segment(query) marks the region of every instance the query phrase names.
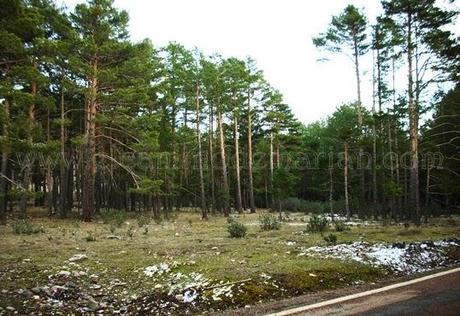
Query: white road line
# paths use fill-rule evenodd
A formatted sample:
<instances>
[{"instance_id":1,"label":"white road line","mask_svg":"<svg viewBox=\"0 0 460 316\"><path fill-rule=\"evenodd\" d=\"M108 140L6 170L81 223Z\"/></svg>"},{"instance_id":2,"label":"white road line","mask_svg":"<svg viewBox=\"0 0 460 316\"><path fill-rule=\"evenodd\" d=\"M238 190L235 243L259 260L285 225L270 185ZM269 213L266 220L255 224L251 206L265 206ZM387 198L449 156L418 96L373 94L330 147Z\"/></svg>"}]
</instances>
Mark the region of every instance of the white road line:
<instances>
[{"instance_id":1,"label":"white road line","mask_svg":"<svg viewBox=\"0 0 460 316\"><path fill-rule=\"evenodd\" d=\"M453 269L433 274L415 279L399 283L394 284L380 288L367 291L346 296L309 305L299 307L275 313L268 314L265 316L280 316L289 315L306 311L322 307L355 299L379 293L398 288L414 284L453 273L460 272L460 268L455 268Z\"/></svg>"}]
</instances>

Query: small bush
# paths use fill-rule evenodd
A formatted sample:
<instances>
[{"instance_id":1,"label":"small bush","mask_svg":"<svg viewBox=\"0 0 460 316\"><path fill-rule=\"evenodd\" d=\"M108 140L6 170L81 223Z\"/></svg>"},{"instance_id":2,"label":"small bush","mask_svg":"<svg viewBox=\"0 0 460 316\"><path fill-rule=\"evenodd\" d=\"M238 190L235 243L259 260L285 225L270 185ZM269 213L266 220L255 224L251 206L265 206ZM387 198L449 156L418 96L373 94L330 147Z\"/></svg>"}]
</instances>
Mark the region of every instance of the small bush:
<instances>
[{"instance_id":1,"label":"small bush","mask_svg":"<svg viewBox=\"0 0 460 316\"><path fill-rule=\"evenodd\" d=\"M307 231L312 232L318 232L322 233L327 229L328 225L328 221L326 218L319 216L313 215L309 220L309 222L307 226Z\"/></svg>"},{"instance_id":2,"label":"small bush","mask_svg":"<svg viewBox=\"0 0 460 316\"><path fill-rule=\"evenodd\" d=\"M326 236L325 235L323 239L329 244L334 245L337 243L337 236L334 234L330 234Z\"/></svg>"},{"instance_id":3,"label":"small bush","mask_svg":"<svg viewBox=\"0 0 460 316\"><path fill-rule=\"evenodd\" d=\"M126 221L127 217L127 215L125 211L117 210L113 210L107 209L109 210L101 211L101 215L100 213L102 219L105 224L113 224L117 226L117 227L121 227L124 222Z\"/></svg>"},{"instance_id":4,"label":"small bush","mask_svg":"<svg viewBox=\"0 0 460 316\"><path fill-rule=\"evenodd\" d=\"M279 221L275 215L269 214L263 214L259 216L259 219L260 227L263 231L278 230L279 230L281 226L281 222Z\"/></svg>"},{"instance_id":5,"label":"small bush","mask_svg":"<svg viewBox=\"0 0 460 316\"><path fill-rule=\"evenodd\" d=\"M96 241L96 239L94 235L93 236L93 232L89 231L88 230L87 234L84 239L88 242L92 242Z\"/></svg>"},{"instance_id":6,"label":"small bush","mask_svg":"<svg viewBox=\"0 0 460 316\"><path fill-rule=\"evenodd\" d=\"M335 231L340 232L347 231L345 230L350 230L350 228L344 223L346 222L340 221L335 221L334 223L334 227Z\"/></svg>"},{"instance_id":7,"label":"small bush","mask_svg":"<svg viewBox=\"0 0 460 316\"><path fill-rule=\"evenodd\" d=\"M229 224L227 228L231 238L241 238L245 236L247 231L247 227L243 224L232 219L233 220L228 220Z\"/></svg>"},{"instance_id":8,"label":"small bush","mask_svg":"<svg viewBox=\"0 0 460 316\"><path fill-rule=\"evenodd\" d=\"M13 233L20 235L28 235L40 233L44 233L45 232L43 227L42 226L38 227L31 224L29 221L25 220L18 220L11 223L11 228L12 226Z\"/></svg>"},{"instance_id":9,"label":"small bush","mask_svg":"<svg viewBox=\"0 0 460 316\"><path fill-rule=\"evenodd\" d=\"M134 236L134 231L132 226L130 226L127 231L127 236L131 238Z\"/></svg>"},{"instance_id":10,"label":"small bush","mask_svg":"<svg viewBox=\"0 0 460 316\"><path fill-rule=\"evenodd\" d=\"M150 216L146 215L139 215L137 218L137 222L139 227L142 227L150 224L151 218Z\"/></svg>"}]
</instances>

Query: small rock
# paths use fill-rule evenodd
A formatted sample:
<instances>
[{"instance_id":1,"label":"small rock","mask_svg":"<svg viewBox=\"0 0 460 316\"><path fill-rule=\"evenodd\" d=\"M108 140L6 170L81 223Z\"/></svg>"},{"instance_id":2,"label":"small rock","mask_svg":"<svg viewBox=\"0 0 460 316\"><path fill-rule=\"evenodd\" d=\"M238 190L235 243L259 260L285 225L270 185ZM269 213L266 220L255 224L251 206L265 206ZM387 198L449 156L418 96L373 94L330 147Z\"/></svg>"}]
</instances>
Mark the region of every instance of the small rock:
<instances>
[{"instance_id":1,"label":"small rock","mask_svg":"<svg viewBox=\"0 0 460 316\"><path fill-rule=\"evenodd\" d=\"M84 303L87 310L91 312L92 312L96 311L99 307L99 303L92 298L91 296L87 296L86 299L85 303Z\"/></svg>"},{"instance_id":2,"label":"small rock","mask_svg":"<svg viewBox=\"0 0 460 316\"><path fill-rule=\"evenodd\" d=\"M40 296L38 295L33 295L32 299L33 298L35 300L39 300L40 298Z\"/></svg>"},{"instance_id":3,"label":"small rock","mask_svg":"<svg viewBox=\"0 0 460 316\"><path fill-rule=\"evenodd\" d=\"M179 294L174 296L176 297L175 298L179 301L183 301L184 297L183 295Z\"/></svg>"},{"instance_id":4,"label":"small rock","mask_svg":"<svg viewBox=\"0 0 460 316\"><path fill-rule=\"evenodd\" d=\"M317 275L313 273L309 273L309 276L313 277L317 277Z\"/></svg>"},{"instance_id":5,"label":"small rock","mask_svg":"<svg viewBox=\"0 0 460 316\"><path fill-rule=\"evenodd\" d=\"M86 272L82 271L74 271L73 274L76 278L77 277L86 276L87 274Z\"/></svg>"},{"instance_id":6,"label":"small rock","mask_svg":"<svg viewBox=\"0 0 460 316\"><path fill-rule=\"evenodd\" d=\"M83 260L88 259L87 255L83 254L76 254L67 260L70 262L74 262Z\"/></svg>"},{"instance_id":7,"label":"small rock","mask_svg":"<svg viewBox=\"0 0 460 316\"><path fill-rule=\"evenodd\" d=\"M26 290L20 289L16 292L20 295L26 298L30 298L34 295L33 294L30 290Z\"/></svg>"},{"instance_id":8,"label":"small rock","mask_svg":"<svg viewBox=\"0 0 460 316\"><path fill-rule=\"evenodd\" d=\"M15 308L11 306L7 306L6 309L7 310L11 311L15 311Z\"/></svg>"},{"instance_id":9,"label":"small rock","mask_svg":"<svg viewBox=\"0 0 460 316\"><path fill-rule=\"evenodd\" d=\"M56 274L56 276L62 277L66 277L66 278L71 276L71 272L64 270L61 271Z\"/></svg>"},{"instance_id":10,"label":"small rock","mask_svg":"<svg viewBox=\"0 0 460 316\"><path fill-rule=\"evenodd\" d=\"M42 288L38 287L35 287L31 289L31 292L35 294L40 294L38 293L42 292Z\"/></svg>"}]
</instances>

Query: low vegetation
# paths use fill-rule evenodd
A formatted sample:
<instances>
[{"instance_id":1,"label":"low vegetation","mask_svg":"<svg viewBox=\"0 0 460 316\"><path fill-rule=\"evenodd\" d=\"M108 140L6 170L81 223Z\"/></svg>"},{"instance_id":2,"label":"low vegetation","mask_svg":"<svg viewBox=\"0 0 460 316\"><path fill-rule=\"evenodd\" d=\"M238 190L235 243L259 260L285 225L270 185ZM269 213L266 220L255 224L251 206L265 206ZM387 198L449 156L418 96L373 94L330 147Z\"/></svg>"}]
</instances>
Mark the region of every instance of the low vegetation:
<instances>
[{"instance_id":1,"label":"low vegetation","mask_svg":"<svg viewBox=\"0 0 460 316\"><path fill-rule=\"evenodd\" d=\"M167 301L179 305L163 310L176 314L212 309L217 310L253 305L259 302L365 282L374 282L388 276L388 270L352 261L344 261L323 256L301 255L304 249L315 246L326 246L338 243L351 243L357 240L372 243L402 243L460 237L460 227L448 224L453 220L448 218L434 219L428 224L415 229L405 229L403 225L384 226L378 223L357 222L347 230L330 232L323 237L317 232L326 227L323 220L315 216L305 218L304 214L285 213L289 220L275 230L263 230L260 226L260 218L272 218L273 214L261 212L236 216L229 220L222 216L214 216L203 222L197 212L182 212L159 224L151 222L140 227L136 221L138 216L127 214L126 220L112 233L112 223L105 224L101 222L83 223L73 219L61 220L41 218L28 220L30 225L38 227L38 223L43 224L43 232L30 235L16 235L11 228L17 222L9 222L8 226L0 228L3 250L0 254L0 306L11 306L21 314L39 310L45 313L54 310L68 312L94 305L99 309L111 311L150 303L154 306ZM174 296L166 295L173 284L167 283L179 275L184 285L204 279L213 284L232 284L233 296L227 298L223 287L218 291L204 286L197 292L196 305L183 302L192 294L172 286ZM53 293L63 305L59 307L49 306L43 293L29 295L30 291L45 287L58 291L64 284L74 284L73 294L66 298ZM147 277L143 271L150 266L157 266L155 277ZM38 295L39 299L33 300L32 295ZM305 229L313 226L315 232ZM220 295L215 301L212 295ZM91 301L87 297L92 297L97 304ZM166 265L165 272L159 272Z\"/></svg>"},{"instance_id":2,"label":"low vegetation","mask_svg":"<svg viewBox=\"0 0 460 316\"><path fill-rule=\"evenodd\" d=\"M261 230L265 231L274 230L279 230L281 227L281 223L276 216L272 214L267 213L259 216L259 221Z\"/></svg>"}]
</instances>

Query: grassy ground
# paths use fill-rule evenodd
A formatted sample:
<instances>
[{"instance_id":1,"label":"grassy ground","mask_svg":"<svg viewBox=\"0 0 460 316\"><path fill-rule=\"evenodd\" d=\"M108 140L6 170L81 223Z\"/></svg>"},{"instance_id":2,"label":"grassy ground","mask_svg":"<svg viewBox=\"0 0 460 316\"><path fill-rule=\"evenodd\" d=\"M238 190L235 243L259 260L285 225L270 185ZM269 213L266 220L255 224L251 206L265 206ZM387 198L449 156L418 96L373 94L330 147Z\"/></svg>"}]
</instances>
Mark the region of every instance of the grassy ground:
<instances>
[{"instance_id":1,"label":"grassy ground","mask_svg":"<svg viewBox=\"0 0 460 316\"><path fill-rule=\"evenodd\" d=\"M137 218L129 218L119 225L98 220L92 223L84 223L74 219L63 220L42 218L35 218L30 221L36 227L42 227L43 232L27 235L14 235L11 225L0 227L1 248L0 259L0 307L11 306L22 312L47 311L47 305L39 298L30 296L25 299L21 291L49 284L50 277L63 270L86 272L81 276L71 276L71 281L95 297L114 297L124 302L160 292L159 280L145 276L142 271L146 266L177 262L174 271L186 274L196 272L203 274L206 278L225 283L246 280L239 288L238 294L231 298L216 301L204 306L197 306L193 312L203 308L216 310L232 307L252 305L258 302L320 290L346 286L360 282L373 282L386 276L389 272L354 262L344 262L337 260L298 256L300 247L326 244L320 233L304 233L307 217L300 214L291 214L288 222L284 223L278 231L260 231L257 214L247 214L239 216L238 220L249 227L246 237L239 239L228 238L227 220L220 216L211 216L208 221L202 221L198 213L190 211L177 214L171 219L156 223L152 221L147 225L140 227ZM417 227L405 227L401 225L384 226L377 224L354 226L344 232L335 232L340 243L359 240L373 242L406 242L460 237L460 227L455 219L435 219L428 224ZM85 254L89 258L75 264L69 263L68 259L76 254ZM113 234L121 239L108 239ZM96 287L91 284L99 284L102 288Z\"/></svg>"}]
</instances>

